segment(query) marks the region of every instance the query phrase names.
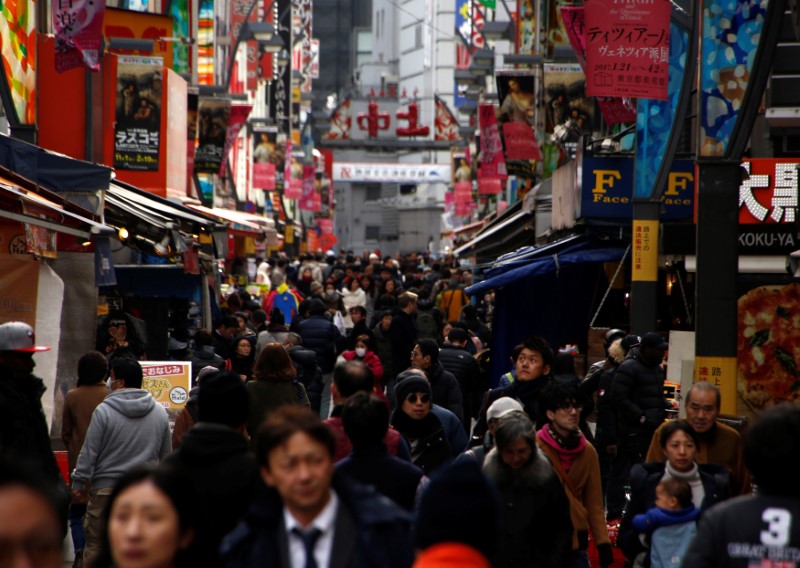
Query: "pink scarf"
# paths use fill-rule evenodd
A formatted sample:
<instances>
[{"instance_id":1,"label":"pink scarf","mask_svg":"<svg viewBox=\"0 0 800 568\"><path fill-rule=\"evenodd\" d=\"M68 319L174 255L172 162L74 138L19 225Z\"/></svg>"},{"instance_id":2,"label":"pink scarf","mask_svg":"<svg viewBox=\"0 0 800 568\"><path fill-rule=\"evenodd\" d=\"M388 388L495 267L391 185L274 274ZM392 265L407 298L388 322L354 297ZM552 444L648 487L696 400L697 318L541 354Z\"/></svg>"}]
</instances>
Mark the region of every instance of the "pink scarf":
<instances>
[{"instance_id":1,"label":"pink scarf","mask_svg":"<svg viewBox=\"0 0 800 568\"><path fill-rule=\"evenodd\" d=\"M546 425L537 432L537 436L554 449L558 455L561 465L565 472L569 472L572 464L575 458L585 447L587 442L584 436L580 434L580 438L575 448L567 449L557 442L550 433Z\"/></svg>"}]
</instances>

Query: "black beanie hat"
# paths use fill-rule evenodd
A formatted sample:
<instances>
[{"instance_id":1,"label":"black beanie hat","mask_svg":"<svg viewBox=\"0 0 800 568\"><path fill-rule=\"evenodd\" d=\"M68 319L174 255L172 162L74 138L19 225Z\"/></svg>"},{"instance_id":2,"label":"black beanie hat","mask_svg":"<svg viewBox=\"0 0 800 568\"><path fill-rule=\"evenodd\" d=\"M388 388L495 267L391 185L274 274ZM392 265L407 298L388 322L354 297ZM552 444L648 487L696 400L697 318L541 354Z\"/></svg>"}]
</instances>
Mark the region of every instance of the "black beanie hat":
<instances>
[{"instance_id":1,"label":"black beanie hat","mask_svg":"<svg viewBox=\"0 0 800 568\"><path fill-rule=\"evenodd\" d=\"M422 550L439 543L448 542L457 542L469 545L490 558L497 552L501 519L500 501L495 489L482 472L479 463L474 460L462 460L440 470L433 475L420 500L415 521L415 546Z\"/></svg>"},{"instance_id":2,"label":"black beanie hat","mask_svg":"<svg viewBox=\"0 0 800 568\"><path fill-rule=\"evenodd\" d=\"M308 308L309 315L323 315L327 310L325 303L320 300L315 298L316 299L312 299Z\"/></svg>"},{"instance_id":3,"label":"black beanie hat","mask_svg":"<svg viewBox=\"0 0 800 568\"><path fill-rule=\"evenodd\" d=\"M216 423L236 428L247 422L249 410L249 398L245 385L236 373L221 373L207 378L200 383L198 399L198 421Z\"/></svg>"},{"instance_id":4,"label":"black beanie hat","mask_svg":"<svg viewBox=\"0 0 800 568\"><path fill-rule=\"evenodd\" d=\"M426 377L415 372L409 371L404 371L397 375L397 382L395 388L395 395L399 405L410 393L421 392L432 396L432 392L430 384Z\"/></svg>"}]
</instances>

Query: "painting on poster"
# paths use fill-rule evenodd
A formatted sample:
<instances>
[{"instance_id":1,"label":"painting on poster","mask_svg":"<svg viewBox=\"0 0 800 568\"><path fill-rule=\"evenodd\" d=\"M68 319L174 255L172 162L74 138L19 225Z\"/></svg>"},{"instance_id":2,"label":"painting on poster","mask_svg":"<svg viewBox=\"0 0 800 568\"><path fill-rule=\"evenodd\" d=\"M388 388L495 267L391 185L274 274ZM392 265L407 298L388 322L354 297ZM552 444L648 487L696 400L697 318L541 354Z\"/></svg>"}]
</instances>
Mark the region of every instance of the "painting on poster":
<instances>
[{"instance_id":1,"label":"painting on poster","mask_svg":"<svg viewBox=\"0 0 800 568\"><path fill-rule=\"evenodd\" d=\"M199 117L198 136L198 144L195 157L195 172L219 173L222 163L227 131L230 116L231 100L201 97L198 110Z\"/></svg>"},{"instance_id":2,"label":"painting on poster","mask_svg":"<svg viewBox=\"0 0 800 568\"><path fill-rule=\"evenodd\" d=\"M114 168L124 170L158 171L159 167L160 131L162 103L163 59L158 57L120 57L117 68L114 161Z\"/></svg>"},{"instance_id":3,"label":"painting on poster","mask_svg":"<svg viewBox=\"0 0 800 568\"><path fill-rule=\"evenodd\" d=\"M541 159L534 131L537 121L539 103L541 96L541 81L536 82L533 73L498 73L497 78L498 97L501 102L498 112L498 120L502 131L506 158L508 162L516 161L525 162L523 170L532 172L530 161Z\"/></svg>"},{"instance_id":4,"label":"painting on poster","mask_svg":"<svg viewBox=\"0 0 800 568\"><path fill-rule=\"evenodd\" d=\"M578 64L554 64L544 64L544 97L546 120L546 132L553 133L555 126L560 125L569 125L569 136L566 141L572 142L577 141L581 133L588 133L599 129L598 118L594 99L588 98L586 92L586 80L583 72Z\"/></svg>"}]
</instances>

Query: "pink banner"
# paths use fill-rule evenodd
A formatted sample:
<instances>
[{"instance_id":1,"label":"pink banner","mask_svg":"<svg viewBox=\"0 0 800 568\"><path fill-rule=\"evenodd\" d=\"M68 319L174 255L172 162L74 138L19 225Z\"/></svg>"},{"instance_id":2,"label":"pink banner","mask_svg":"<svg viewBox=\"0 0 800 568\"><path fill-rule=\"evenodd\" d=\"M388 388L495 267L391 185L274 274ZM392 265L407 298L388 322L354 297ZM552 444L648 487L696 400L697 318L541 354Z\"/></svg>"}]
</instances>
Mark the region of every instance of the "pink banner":
<instances>
[{"instance_id":1,"label":"pink banner","mask_svg":"<svg viewBox=\"0 0 800 568\"><path fill-rule=\"evenodd\" d=\"M276 186L276 166L272 163L253 163L253 187L258 189L269 190L275 190Z\"/></svg>"},{"instance_id":2,"label":"pink banner","mask_svg":"<svg viewBox=\"0 0 800 568\"><path fill-rule=\"evenodd\" d=\"M245 124L248 117L252 109L252 105L233 105L231 107L229 120L226 132L225 145L223 150L222 161L219 172L219 176L224 176L225 169L229 152L241 129Z\"/></svg>"},{"instance_id":3,"label":"pink banner","mask_svg":"<svg viewBox=\"0 0 800 568\"><path fill-rule=\"evenodd\" d=\"M493 177L486 177L480 178L479 176L478 183L478 195L493 195L502 193L503 185L501 179Z\"/></svg>"},{"instance_id":4,"label":"pink banner","mask_svg":"<svg viewBox=\"0 0 800 568\"><path fill-rule=\"evenodd\" d=\"M490 103L481 103L479 107L480 141L481 147L481 158L479 172L479 177L494 177L496 178L507 177L502 144L497 123L494 105Z\"/></svg>"},{"instance_id":5,"label":"pink banner","mask_svg":"<svg viewBox=\"0 0 800 568\"><path fill-rule=\"evenodd\" d=\"M503 124L503 137L505 141L506 159L510 161L517 160L539 160L541 157L532 127L526 123L516 122L508 122Z\"/></svg>"},{"instance_id":6,"label":"pink banner","mask_svg":"<svg viewBox=\"0 0 800 568\"><path fill-rule=\"evenodd\" d=\"M89 0L72 0L68 2L60 0L53 0L52 4L53 22L55 37L55 67L57 72L63 72L83 65L93 71L99 71L101 62L102 32L105 9L105 2L93 2Z\"/></svg>"},{"instance_id":7,"label":"pink banner","mask_svg":"<svg viewBox=\"0 0 800 568\"><path fill-rule=\"evenodd\" d=\"M301 210L316 212L321 210L321 197L315 186L315 169L313 165L303 165L302 190L302 195L297 207Z\"/></svg>"},{"instance_id":8,"label":"pink banner","mask_svg":"<svg viewBox=\"0 0 800 568\"><path fill-rule=\"evenodd\" d=\"M588 0L585 5L586 31L586 92L588 96L605 97L629 96L661 100L667 100L669 54L669 31L671 4L670 0L654 0L648 3L625 4L623 9L613 0Z\"/></svg>"},{"instance_id":9,"label":"pink banner","mask_svg":"<svg viewBox=\"0 0 800 568\"><path fill-rule=\"evenodd\" d=\"M301 199L303 194L302 191L302 184L297 182L300 181L292 178L292 161L291 157L292 151L292 141L287 139L286 144L286 149L285 154L286 158L284 164L284 194L287 199Z\"/></svg>"},{"instance_id":10,"label":"pink banner","mask_svg":"<svg viewBox=\"0 0 800 568\"><path fill-rule=\"evenodd\" d=\"M585 11L583 6L565 6L561 8L562 19L572 47L584 72L586 72L586 57ZM636 122L636 109L633 99L626 97L597 97L598 104L605 122L609 125Z\"/></svg>"},{"instance_id":11,"label":"pink banner","mask_svg":"<svg viewBox=\"0 0 800 568\"><path fill-rule=\"evenodd\" d=\"M457 182L454 187L454 199L455 203L468 202L472 202L472 182Z\"/></svg>"},{"instance_id":12,"label":"pink banner","mask_svg":"<svg viewBox=\"0 0 800 568\"><path fill-rule=\"evenodd\" d=\"M320 218L316 220L321 233L324 234L329 233L333 233L333 220L326 218Z\"/></svg>"}]
</instances>

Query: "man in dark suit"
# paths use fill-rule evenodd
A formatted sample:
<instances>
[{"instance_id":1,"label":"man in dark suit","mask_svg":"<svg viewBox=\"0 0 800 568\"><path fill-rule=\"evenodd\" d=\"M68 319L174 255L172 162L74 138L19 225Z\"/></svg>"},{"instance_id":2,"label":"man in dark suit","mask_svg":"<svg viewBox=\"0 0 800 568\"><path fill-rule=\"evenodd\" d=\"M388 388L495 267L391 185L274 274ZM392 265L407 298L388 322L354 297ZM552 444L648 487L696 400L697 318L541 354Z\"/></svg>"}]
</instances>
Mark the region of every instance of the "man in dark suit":
<instances>
[{"instance_id":1,"label":"man in dark suit","mask_svg":"<svg viewBox=\"0 0 800 568\"><path fill-rule=\"evenodd\" d=\"M272 490L256 501L238 528L222 544L227 567L268 566L284 568L343 568L353 566L389 568L408 568L413 563L410 516L387 498L339 473L334 473L334 438L330 430L312 410L297 406L284 406L271 414L257 434L255 444L262 478Z\"/></svg>"}]
</instances>

